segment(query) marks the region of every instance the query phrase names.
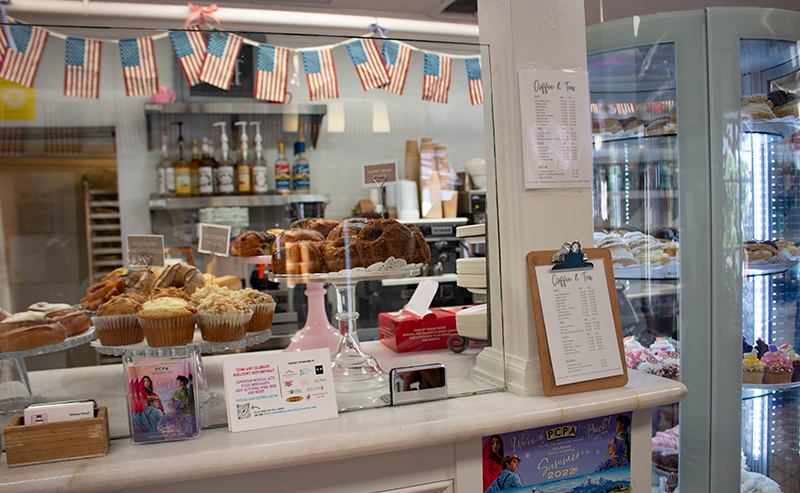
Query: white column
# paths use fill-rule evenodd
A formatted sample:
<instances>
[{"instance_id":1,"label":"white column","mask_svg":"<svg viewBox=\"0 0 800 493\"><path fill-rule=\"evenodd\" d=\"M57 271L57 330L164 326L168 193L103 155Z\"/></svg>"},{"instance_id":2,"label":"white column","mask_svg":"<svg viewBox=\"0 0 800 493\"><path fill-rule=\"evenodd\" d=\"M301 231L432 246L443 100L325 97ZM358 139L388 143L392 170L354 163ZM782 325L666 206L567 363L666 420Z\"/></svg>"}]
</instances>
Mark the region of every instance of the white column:
<instances>
[{"instance_id":1,"label":"white column","mask_svg":"<svg viewBox=\"0 0 800 493\"><path fill-rule=\"evenodd\" d=\"M487 224L489 237L500 241L489 244L492 335L493 346L480 355L475 372L486 377L501 378L504 346L506 378L509 390L521 395L542 394L542 386L526 260L526 253L537 250L556 250L566 241L579 241L588 248L592 246L591 189L525 190L523 176L523 144L518 76L519 69L585 71L587 65L583 0L480 0L479 5L479 24L480 42L489 45L491 64L491 108L487 97L487 111L494 111L494 135L487 134L486 150L495 149L497 197L491 189L487 200L497 204L499 221ZM581 153L589 160L591 143L587 139L586 152Z\"/></svg>"}]
</instances>

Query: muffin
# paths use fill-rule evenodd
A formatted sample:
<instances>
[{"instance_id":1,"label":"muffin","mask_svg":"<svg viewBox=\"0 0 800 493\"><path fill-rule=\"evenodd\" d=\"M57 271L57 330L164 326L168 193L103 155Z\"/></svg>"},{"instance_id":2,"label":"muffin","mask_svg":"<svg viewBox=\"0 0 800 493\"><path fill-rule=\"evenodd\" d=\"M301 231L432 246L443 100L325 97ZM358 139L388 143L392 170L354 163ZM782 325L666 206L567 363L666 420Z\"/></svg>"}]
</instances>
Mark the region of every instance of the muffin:
<instances>
[{"instance_id":1,"label":"muffin","mask_svg":"<svg viewBox=\"0 0 800 493\"><path fill-rule=\"evenodd\" d=\"M791 382L793 370L793 364L785 350L779 349L774 345L769 345L770 351L766 353L762 356L761 361L765 367L763 383L768 384L781 384Z\"/></svg>"},{"instance_id":2,"label":"muffin","mask_svg":"<svg viewBox=\"0 0 800 493\"><path fill-rule=\"evenodd\" d=\"M246 326L246 332L258 332L266 330L271 327L276 306L273 298L269 295L253 289L245 289L234 292L234 298L246 305L249 309L253 310L253 314Z\"/></svg>"},{"instance_id":3,"label":"muffin","mask_svg":"<svg viewBox=\"0 0 800 493\"><path fill-rule=\"evenodd\" d=\"M97 335L101 343L105 346L119 346L139 343L144 340L144 333L138 321L137 314L141 309L142 304L148 301L143 296L132 293L125 293L114 297L100 306L92 320Z\"/></svg>"},{"instance_id":4,"label":"muffin","mask_svg":"<svg viewBox=\"0 0 800 493\"><path fill-rule=\"evenodd\" d=\"M186 301L190 301L190 297L183 289L172 286L167 288L158 288L154 289L151 298L154 299L166 297L182 299Z\"/></svg>"},{"instance_id":5,"label":"muffin","mask_svg":"<svg viewBox=\"0 0 800 493\"><path fill-rule=\"evenodd\" d=\"M246 334L246 325L252 317L253 312L245 304L231 296L220 294L210 294L204 298L197 308L197 320L203 339L210 342L229 342L243 339Z\"/></svg>"},{"instance_id":6,"label":"muffin","mask_svg":"<svg viewBox=\"0 0 800 493\"><path fill-rule=\"evenodd\" d=\"M184 345L189 343L193 340L197 310L186 301L179 298L164 297L145 302L137 316L148 344L152 347L158 347Z\"/></svg>"},{"instance_id":7,"label":"muffin","mask_svg":"<svg viewBox=\"0 0 800 493\"><path fill-rule=\"evenodd\" d=\"M209 283L204 286L196 290L191 296L191 302L196 306L202 303L205 298L212 295L233 296L233 291L223 286L211 283Z\"/></svg>"},{"instance_id":8,"label":"muffin","mask_svg":"<svg viewBox=\"0 0 800 493\"><path fill-rule=\"evenodd\" d=\"M765 365L757 358L757 352L754 348L752 351L743 355L742 366L742 379L743 383L754 384L759 384L763 381Z\"/></svg>"}]
</instances>

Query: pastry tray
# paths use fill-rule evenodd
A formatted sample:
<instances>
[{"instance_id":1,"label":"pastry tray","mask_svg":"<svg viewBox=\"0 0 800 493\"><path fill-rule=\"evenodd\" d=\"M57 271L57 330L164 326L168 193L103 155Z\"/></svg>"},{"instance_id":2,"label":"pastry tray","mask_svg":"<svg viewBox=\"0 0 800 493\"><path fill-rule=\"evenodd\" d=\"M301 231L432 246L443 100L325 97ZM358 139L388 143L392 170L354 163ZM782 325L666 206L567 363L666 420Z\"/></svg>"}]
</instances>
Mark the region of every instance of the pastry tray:
<instances>
[{"instance_id":1,"label":"pastry tray","mask_svg":"<svg viewBox=\"0 0 800 493\"><path fill-rule=\"evenodd\" d=\"M0 360L16 358L21 358L60 351L66 349L82 345L94 339L95 333L94 326L80 333L70 337L60 343L43 346L23 351L4 352L0 354Z\"/></svg>"},{"instance_id":2,"label":"pastry tray","mask_svg":"<svg viewBox=\"0 0 800 493\"><path fill-rule=\"evenodd\" d=\"M280 274L270 273L268 278L272 281L285 281L291 283L325 282L338 283L357 281L375 280L419 276L422 264L408 264L403 260L391 257L384 262L378 262L366 268L357 268L342 270L337 272L325 273L293 274Z\"/></svg>"},{"instance_id":3,"label":"pastry tray","mask_svg":"<svg viewBox=\"0 0 800 493\"><path fill-rule=\"evenodd\" d=\"M196 329L193 341L189 344L181 346L149 347L145 341L136 344L121 346L103 346L99 340L92 341L91 345L101 354L113 356L151 357L186 356L193 354L196 348L200 353L214 353L241 348L262 343L270 339L272 335L271 329L258 332L249 332L244 339L228 342L210 342L203 340L199 329Z\"/></svg>"}]
</instances>

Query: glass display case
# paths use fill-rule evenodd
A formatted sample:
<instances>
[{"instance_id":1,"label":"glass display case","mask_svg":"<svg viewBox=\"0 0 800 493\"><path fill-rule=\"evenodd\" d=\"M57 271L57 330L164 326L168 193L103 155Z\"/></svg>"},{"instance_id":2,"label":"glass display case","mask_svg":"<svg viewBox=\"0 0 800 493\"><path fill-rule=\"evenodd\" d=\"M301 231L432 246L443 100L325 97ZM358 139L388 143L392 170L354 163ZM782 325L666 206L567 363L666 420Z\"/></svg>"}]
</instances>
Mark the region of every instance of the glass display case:
<instances>
[{"instance_id":1,"label":"glass display case","mask_svg":"<svg viewBox=\"0 0 800 493\"><path fill-rule=\"evenodd\" d=\"M639 340L628 344L629 363L648 372L657 367L658 357L644 365L635 363L641 345L664 349L655 337L665 337L680 351L680 378L690 391L676 413L658 409L653 432L653 491L798 491L797 465L798 437L796 384L786 380L789 363L778 355L765 358L784 360L784 375L759 378L743 371L753 362L744 357L755 347L754 357L763 358L771 349L789 351L797 342L797 229L796 206L798 54L798 13L778 10L710 8L705 10L638 17L589 27L587 35L593 116L596 120L594 208L596 242L613 235L608 245L620 260L615 270L625 330ZM638 257L649 262L644 270L628 258L623 246L642 232L656 238L651 250L670 240L681 245L676 271L665 270L652 262L659 257L642 252ZM675 124L675 135L647 135L660 113L674 112L664 125ZM667 482L667 472L679 470L679 488Z\"/></svg>"},{"instance_id":2,"label":"glass display case","mask_svg":"<svg viewBox=\"0 0 800 493\"><path fill-rule=\"evenodd\" d=\"M319 217L334 223L359 215L367 222L409 210L422 212L400 224L413 251L432 251L432 256L410 259L404 276L439 282L433 306L465 306L487 302L486 294L475 295L456 286L455 258L485 255L485 249L472 248L454 234L456 227L494 219L493 205L482 201L480 214L450 207L474 192L466 164L485 160L484 137L493 123L484 119L479 62L488 63L489 47L477 44L267 33L232 33L204 31L210 56L221 35L241 42L240 54L229 56L230 88L213 87L213 79L189 86L184 47L170 34L186 35L186 31L114 28L31 26L29 33L49 33L33 88L2 81L0 97L20 103L1 107L0 184L2 203L0 307L16 313L39 301L77 304L97 279L95 269L89 269L86 228L92 212L85 204L81 178L88 188L115 191L114 238L117 258L126 249L125 236L136 234L163 234L169 258L194 265L214 278L232 275L245 286L287 295L277 305L297 314L293 329L312 317L301 309L309 284L325 286L306 310L324 310L320 317L347 338L347 347L369 354L381 374L378 386L348 385L343 409L387 406L382 397L389 392L384 373L395 367L444 362L450 397L504 389L504 382L488 381L472 372L482 349L503 341L474 340L463 352L450 351L440 333L429 350L398 353L382 342L378 316L402 308L419 282L398 283L398 274L361 276L369 291L356 296L353 270L390 262L386 255L357 264L347 257L334 280L326 268L293 276L291 259L282 260L292 270L256 276L261 264L234 257L219 259L197 252L198 222L232 225L230 241L246 230L288 229L293 221ZM163 169L162 141L171 162L191 161L191 149L207 138L219 163L223 161L222 148L227 147L234 165L243 146L260 153L266 165L266 190L230 194L160 191L158 178ZM98 97L77 97L69 82L72 51L76 45L87 48L97 39L104 48L98 58ZM285 101L277 103L258 91L257 82L268 70L262 53L284 50ZM305 185L278 192L275 172L279 143L291 165L306 159ZM396 63L407 63L395 72L395 87L368 86L371 75L360 66L370 45L383 52L378 72ZM31 367L84 366L99 362L90 348L79 355L59 352L46 361L27 361ZM365 165L389 162L397 174L381 188L364 180ZM294 331L278 331L282 319L276 316L271 348L287 346ZM364 318L357 312L359 300L370 297ZM413 194L401 193L400 181L412 182ZM35 191L42 199L34 206L24 198ZM434 62L442 68L432 79L427 67ZM232 219L222 212L241 212L246 220ZM329 71L325 83L314 78L319 70ZM409 160L411 142L422 152ZM131 71L151 63L150 73ZM401 60L384 53L400 49ZM472 169L485 178L485 166ZM176 163L171 173L185 173ZM420 207L419 198L426 200L430 207Z\"/></svg>"}]
</instances>

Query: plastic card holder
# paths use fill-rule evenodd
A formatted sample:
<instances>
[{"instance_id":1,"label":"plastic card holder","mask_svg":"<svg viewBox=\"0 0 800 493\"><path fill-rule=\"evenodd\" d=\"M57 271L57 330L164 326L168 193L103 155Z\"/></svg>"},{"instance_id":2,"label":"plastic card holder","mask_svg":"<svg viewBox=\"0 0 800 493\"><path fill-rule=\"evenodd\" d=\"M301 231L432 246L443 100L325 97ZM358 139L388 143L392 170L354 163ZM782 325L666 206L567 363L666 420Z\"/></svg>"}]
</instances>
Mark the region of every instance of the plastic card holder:
<instances>
[{"instance_id":1,"label":"plastic card holder","mask_svg":"<svg viewBox=\"0 0 800 493\"><path fill-rule=\"evenodd\" d=\"M129 356L124 357L126 389L131 440L135 444L157 443L197 438L200 434L200 411L195 386L198 371L194 355L135 359Z\"/></svg>"}]
</instances>

